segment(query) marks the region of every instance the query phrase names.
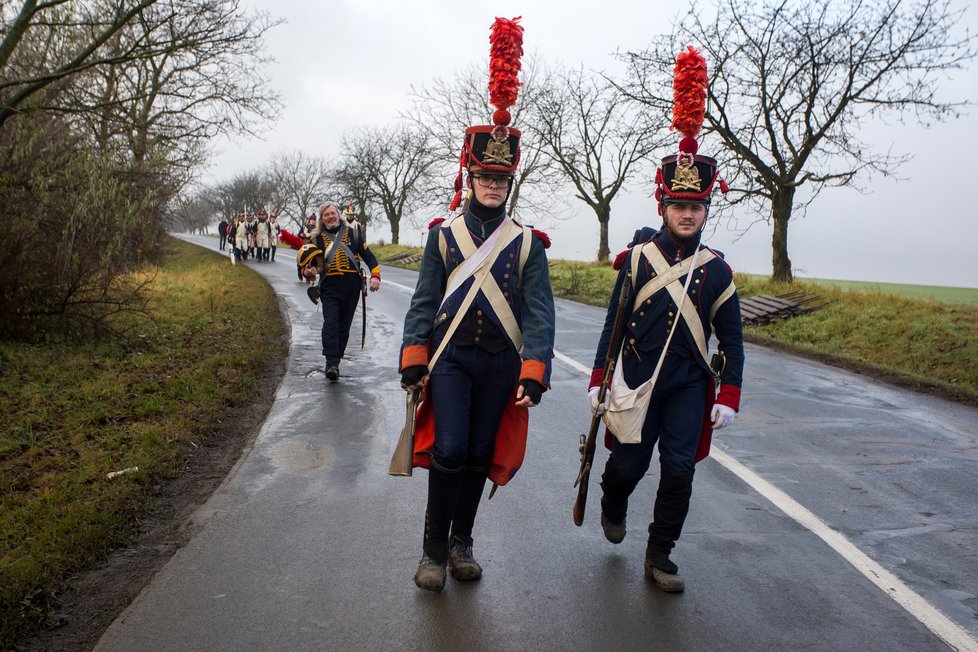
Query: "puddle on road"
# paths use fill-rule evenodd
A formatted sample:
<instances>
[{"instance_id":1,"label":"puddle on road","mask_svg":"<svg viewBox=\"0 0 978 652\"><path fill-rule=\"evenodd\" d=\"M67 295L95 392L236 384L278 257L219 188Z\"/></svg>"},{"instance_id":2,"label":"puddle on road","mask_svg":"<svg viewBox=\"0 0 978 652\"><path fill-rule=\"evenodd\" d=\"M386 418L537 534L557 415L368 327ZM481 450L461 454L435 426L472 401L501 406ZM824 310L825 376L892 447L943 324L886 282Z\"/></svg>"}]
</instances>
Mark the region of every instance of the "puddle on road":
<instances>
[{"instance_id":1,"label":"puddle on road","mask_svg":"<svg viewBox=\"0 0 978 652\"><path fill-rule=\"evenodd\" d=\"M333 465L335 458L335 452L331 446L317 446L300 442L284 441L270 448L267 455L270 462L280 470L290 472L303 472L327 469Z\"/></svg>"}]
</instances>

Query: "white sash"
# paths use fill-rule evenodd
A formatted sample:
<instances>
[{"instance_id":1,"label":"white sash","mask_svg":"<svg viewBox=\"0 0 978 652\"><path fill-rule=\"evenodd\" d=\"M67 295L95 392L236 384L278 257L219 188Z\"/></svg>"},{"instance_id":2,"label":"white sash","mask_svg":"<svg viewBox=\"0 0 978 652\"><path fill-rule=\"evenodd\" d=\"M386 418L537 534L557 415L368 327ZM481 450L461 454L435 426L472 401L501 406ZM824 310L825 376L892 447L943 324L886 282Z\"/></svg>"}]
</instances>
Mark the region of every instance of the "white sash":
<instances>
[{"instance_id":1,"label":"white sash","mask_svg":"<svg viewBox=\"0 0 978 652\"><path fill-rule=\"evenodd\" d=\"M471 265L469 275L465 276L458 274L449 280L456 289L462 285L468 277L474 275L473 283L463 300L435 353L431 358L428 364L429 372L433 367L451 338L478 292L483 285L490 272L492 265L501 251L521 233L514 222L507 220L506 224L501 224L483 243L471 258L479 257L478 263ZM438 312L440 313L451 294L447 290ZM471 259L467 258L456 270L462 268Z\"/></svg>"},{"instance_id":2,"label":"white sash","mask_svg":"<svg viewBox=\"0 0 978 652\"><path fill-rule=\"evenodd\" d=\"M686 283L680 291L678 280L679 276L672 277L671 270L657 270L657 278L649 281L653 284L660 276L664 278L657 285L666 287L677 304L677 313L653 373L650 379L634 389L630 388L624 379L623 360L624 345L619 353L610 388L607 411L603 414L603 419L610 432L623 444L635 444L641 442L641 436L654 388L672 338L680 320L680 316L689 321L684 309L694 271L709 260L698 261L700 250L697 246L692 256L673 267L682 268L689 260ZM651 293L641 292L636 298L641 297L644 301ZM653 257L647 256L655 268L660 266ZM654 243L650 243L656 254L664 262ZM697 317L696 321L702 334L702 327ZM633 305L637 308L642 302L636 301ZM645 246L637 254L645 253Z\"/></svg>"},{"instance_id":3,"label":"white sash","mask_svg":"<svg viewBox=\"0 0 978 652\"><path fill-rule=\"evenodd\" d=\"M455 268L449 276L445 300L464 283L473 272L469 272L469 262L478 256L486 246L488 239L477 249L461 215L448 225L462 254L466 257L462 264ZM522 333L511 307L506 299L495 278L490 276L485 281L481 289L492 307L504 330L518 352L522 354ZM521 225L511 218L506 218L507 227L512 232L506 243L510 244L519 233L513 227L520 228L524 236L518 270L510 269L509 274L518 273L518 282L522 281L522 270L532 243L532 234L529 228ZM490 239L503 228L502 223L489 237ZM489 263L490 268L495 263L498 252ZM446 254L443 250L443 261Z\"/></svg>"}]
</instances>

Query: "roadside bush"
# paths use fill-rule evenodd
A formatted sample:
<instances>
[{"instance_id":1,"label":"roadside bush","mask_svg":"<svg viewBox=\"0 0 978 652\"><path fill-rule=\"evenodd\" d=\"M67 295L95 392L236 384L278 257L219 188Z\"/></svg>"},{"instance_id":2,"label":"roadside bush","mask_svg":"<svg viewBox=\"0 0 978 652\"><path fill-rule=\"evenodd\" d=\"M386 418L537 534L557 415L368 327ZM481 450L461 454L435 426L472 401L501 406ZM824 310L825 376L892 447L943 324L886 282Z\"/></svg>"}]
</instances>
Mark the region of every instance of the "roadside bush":
<instances>
[{"instance_id":1,"label":"roadside bush","mask_svg":"<svg viewBox=\"0 0 978 652\"><path fill-rule=\"evenodd\" d=\"M10 121L0 133L0 227L5 235L0 244L0 338L37 340L87 336L106 330L113 314L144 311L148 280L127 275L145 263L158 260L164 231L161 219L156 219L160 203L151 164L121 164L109 154L97 154L57 116L32 116L30 120Z\"/></svg>"}]
</instances>

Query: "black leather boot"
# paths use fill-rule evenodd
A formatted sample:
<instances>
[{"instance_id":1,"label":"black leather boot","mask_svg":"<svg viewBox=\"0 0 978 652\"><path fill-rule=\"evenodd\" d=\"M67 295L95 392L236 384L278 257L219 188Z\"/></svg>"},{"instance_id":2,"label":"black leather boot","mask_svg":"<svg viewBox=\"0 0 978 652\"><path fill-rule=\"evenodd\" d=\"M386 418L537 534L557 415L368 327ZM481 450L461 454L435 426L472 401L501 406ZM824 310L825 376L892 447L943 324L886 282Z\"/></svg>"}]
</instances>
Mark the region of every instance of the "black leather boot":
<instances>
[{"instance_id":1,"label":"black leather boot","mask_svg":"<svg viewBox=\"0 0 978 652\"><path fill-rule=\"evenodd\" d=\"M339 377L339 359L333 358L326 358L325 373L326 378L332 382L338 381Z\"/></svg>"},{"instance_id":2,"label":"black leather boot","mask_svg":"<svg viewBox=\"0 0 978 652\"><path fill-rule=\"evenodd\" d=\"M448 473L433 467L429 469L428 495L423 540L423 555L414 578L416 585L423 589L433 591L442 591L445 582L449 548L448 543L450 529L459 489L460 473Z\"/></svg>"},{"instance_id":3,"label":"black leather boot","mask_svg":"<svg viewBox=\"0 0 978 652\"><path fill-rule=\"evenodd\" d=\"M475 519L487 479L486 469L482 468L467 468L462 471L459 492L452 524L452 535L450 539L449 563L453 577L458 580L467 581L481 578L482 568L474 558L472 532Z\"/></svg>"},{"instance_id":4,"label":"black leather boot","mask_svg":"<svg viewBox=\"0 0 978 652\"><path fill-rule=\"evenodd\" d=\"M601 523L604 534L609 541L616 544L620 543L624 539L626 532L626 519L629 496L634 487L630 487L614 468L609 457L602 478L601 485L603 492L601 503Z\"/></svg>"},{"instance_id":5,"label":"black leather boot","mask_svg":"<svg viewBox=\"0 0 978 652\"><path fill-rule=\"evenodd\" d=\"M668 592L683 592L685 583L678 574L678 566L668 558L681 534L684 523L688 513L694 470L680 473L670 472L663 468L655 503L652 523L649 527L649 538L645 563L645 574L662 590Z\"/></svg>"}]
</instances>

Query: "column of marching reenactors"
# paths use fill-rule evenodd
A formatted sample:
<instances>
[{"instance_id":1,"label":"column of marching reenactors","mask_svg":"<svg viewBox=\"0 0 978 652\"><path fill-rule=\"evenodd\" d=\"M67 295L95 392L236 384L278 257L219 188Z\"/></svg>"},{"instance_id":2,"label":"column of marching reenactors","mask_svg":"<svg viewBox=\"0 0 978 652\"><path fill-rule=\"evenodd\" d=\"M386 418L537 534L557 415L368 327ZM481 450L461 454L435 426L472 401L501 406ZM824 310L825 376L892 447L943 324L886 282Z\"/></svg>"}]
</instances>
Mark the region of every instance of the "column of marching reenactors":
<instances>
[{"instance_id":1,"label":"column of marching reenactors","mask_svg":"<svg viewBox=\"0 0 978 652\"><path fill-rule=\"evenodd\" d=\"M263 207L250 214L242 208L237 214L226 221L222 219L219 228L221 242L219 248L223 251L226 245L232 260L238 262L250 259L260 262L274 261L281 228L277 221L277 212L267 212Z\"/></svg>"}]
</instances>

